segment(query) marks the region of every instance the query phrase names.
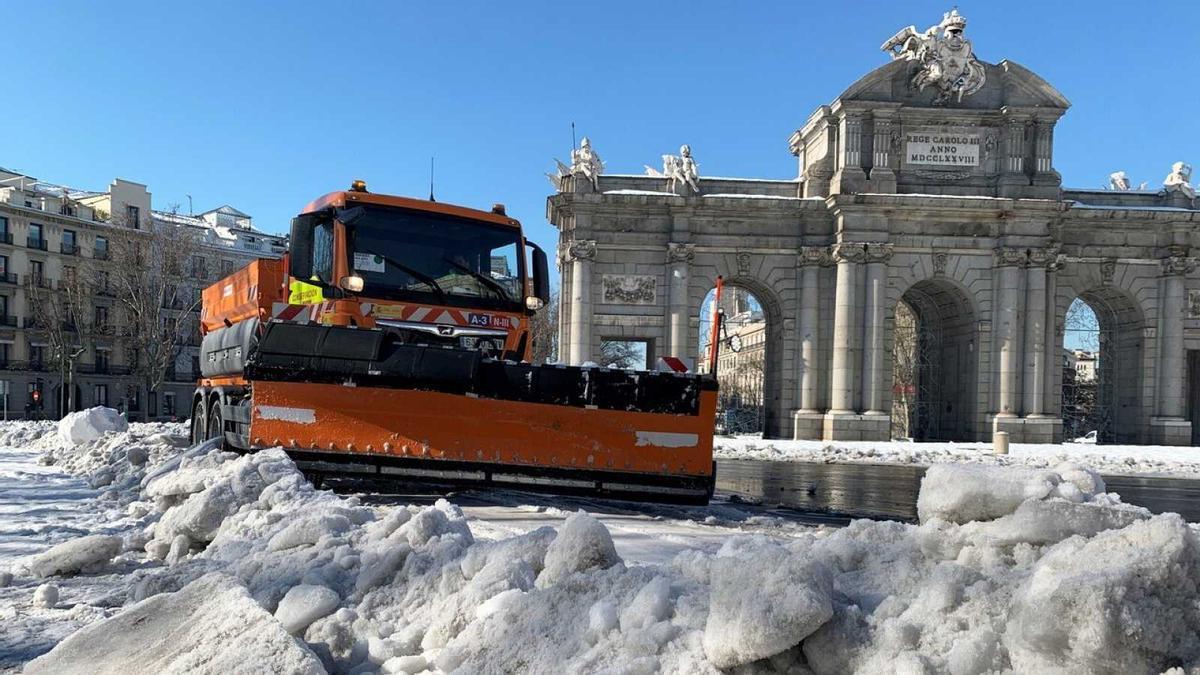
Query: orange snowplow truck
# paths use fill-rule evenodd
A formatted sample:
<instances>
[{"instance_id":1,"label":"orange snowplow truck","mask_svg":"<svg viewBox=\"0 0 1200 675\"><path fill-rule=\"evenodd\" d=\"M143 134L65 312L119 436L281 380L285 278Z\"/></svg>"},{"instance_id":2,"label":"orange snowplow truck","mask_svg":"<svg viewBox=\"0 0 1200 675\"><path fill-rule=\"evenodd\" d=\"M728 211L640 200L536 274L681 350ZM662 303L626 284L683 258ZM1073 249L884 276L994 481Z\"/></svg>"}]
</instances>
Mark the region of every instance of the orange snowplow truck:
<instances>
[{"instance_id":1,"label":"orange snowplow truck","mask_svg":"<svg viewBox=\"0 0 1200 675\"><path fill-rule=\"evenodd\" d=\"M714 478L712 447L717 385L711 376L529 363L532 346L531 317L550 300L547 256L498 205L489 212L423 200L373 194L358 180L350 190L331 193L312 202L292 222L289 254L281 260L258 260L203 290L201 317L201 375L192 404L191 429L193 443L217 437L227 448L244 451L281 446L308 471L402 476L436 483L485 482L540 490L582 492L637 499L704 502L711 496Z\"/></svg>"}]
</instances>

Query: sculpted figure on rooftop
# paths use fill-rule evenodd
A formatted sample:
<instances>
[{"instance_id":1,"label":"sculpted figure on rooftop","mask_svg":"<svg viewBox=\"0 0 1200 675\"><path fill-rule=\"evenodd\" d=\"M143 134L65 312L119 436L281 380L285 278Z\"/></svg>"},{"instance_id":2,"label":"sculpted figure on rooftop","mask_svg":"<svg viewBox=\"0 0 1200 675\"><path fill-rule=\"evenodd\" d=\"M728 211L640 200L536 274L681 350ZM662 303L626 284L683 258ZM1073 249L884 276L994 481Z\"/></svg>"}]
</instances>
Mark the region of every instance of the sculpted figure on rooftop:
<instances>
[{"instance_id":1,"label":"sculpted figure on rooftop","mask_svg":"<svg viewBox=\"0 0 1200 675\"><path fill-rule=\"evenodd\" d=\"M986 82L986 75L983 67L974 56L971 42L963 36L967 21L955 8L945 14L940 23L920 32L913 26L907 26L881 45L882 50L889 53L894 60L902 59L919 63L919 68L911 80L911 85L919 91L931 86L938 92L933 104L941 106L953 98L958 101L980 90Z\"/></svg>"}]
</instances>

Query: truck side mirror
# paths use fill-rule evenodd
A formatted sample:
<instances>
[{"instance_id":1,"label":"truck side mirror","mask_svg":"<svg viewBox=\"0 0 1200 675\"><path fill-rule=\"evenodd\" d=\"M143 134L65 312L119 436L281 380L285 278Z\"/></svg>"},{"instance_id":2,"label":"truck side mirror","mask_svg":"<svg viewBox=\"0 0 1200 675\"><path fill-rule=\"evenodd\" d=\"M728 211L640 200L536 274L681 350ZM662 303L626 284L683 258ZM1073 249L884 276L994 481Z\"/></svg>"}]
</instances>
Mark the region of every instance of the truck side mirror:
<instances>
[{"instance_id":1,"label":"truck side mirror","mask_svg":"<svg viewBox=\"0 0 1200 675\"><path fill-rule=\"evenodd\" d=\"M545 252L536 244L529 242L532 249L533 285L534 295L541 300L543 305L548 304L550 299L550 287L547 257Z\"/></svg>"},{"instance_id":2,"label":"truck side mirror","mask_svg":"<svg viewBox=\"0 0 1200 675\"><path fill-rule=\"evenodd\" d=\"M301 215L293 218L290 232L290 257L289 262L290 276L298 279L307 280L313 275L312 265L314 230L317 224L329 216L324 213L312 213Z\"/></svg>"}]
</instances>

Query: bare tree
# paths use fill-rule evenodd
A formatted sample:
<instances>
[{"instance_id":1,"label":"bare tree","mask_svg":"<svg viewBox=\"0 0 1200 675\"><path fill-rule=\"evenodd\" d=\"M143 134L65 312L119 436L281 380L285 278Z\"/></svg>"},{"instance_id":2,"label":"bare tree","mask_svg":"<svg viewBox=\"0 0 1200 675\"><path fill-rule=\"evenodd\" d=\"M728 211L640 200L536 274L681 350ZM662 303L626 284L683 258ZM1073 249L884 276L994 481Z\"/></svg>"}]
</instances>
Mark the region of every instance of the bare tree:
<instances>
[{"instance_id":1,"label":"bare tree","mask_svg":"<svg viewBox=\"0 0 1200 675\"><path fill-rule=\"evenodd\" d=\"M915 412L917 379L917 367L919 343L917 315L906 302L899 302L896 307L893 332L893 403L891 421L891 438L908 438L914 436L913 417Z\"/></svg>"},{"instance_id":2,"label":"bare tree","mask_svg":"<svg viewBox=\"0 0 1200 675\"><path fill-rule=\"evenodd\" d=\"M60 416L76 408L74 378L78 362L86 351L88 338L92 335L94 318L93 306L97 270L91 261L84 259L65 259L62 277L56 285L42 275L30 275L26 282L34 333L45 339L49 352L49 363L58 370L60 378L60 397L57 403Z\"/></svg>"},{"instance_id":3,"label":"bare tree","mask_svg":"<svg viewBox=\"0 0 1200 675\"><path fill-rule=\"evenodd\" d=\"M131 370L135 384L143 394L140 399L149 403L149 394L159 389L174 366L182 347L189 343L194 322L190 314L200 303L196 287L206 285L210 276L209 261L203 256L199 237L187 228L170 225L135 228L128 227L115 231L110 246L113 265L109 282L117 303L123 312L120 337L128 350Z\"/></svg>"},{"instance_id":4,"label":"bare tree","mask_svg":"<svg viewBox=\"0 0 1200 675\"><path fill-rule=\"evenodd\" d=\"M646 342L638 340L618 340L602 340L600 349L601 365L608 367L624 369L643 369L647 366Z\"/></svg>"},{"instance_id":5,"label":"bare tree","mask_svg":"<svg viewBox=\"0 0 1200 675\"><path fill-rule=\"evenodd\" d=\"M546 306L532 315L530 319L530 329L532 344L531 362L537 364L555 361L558 356L558 328L560 307L558 294L553 292Z\"/></svg>"}]
</instances>

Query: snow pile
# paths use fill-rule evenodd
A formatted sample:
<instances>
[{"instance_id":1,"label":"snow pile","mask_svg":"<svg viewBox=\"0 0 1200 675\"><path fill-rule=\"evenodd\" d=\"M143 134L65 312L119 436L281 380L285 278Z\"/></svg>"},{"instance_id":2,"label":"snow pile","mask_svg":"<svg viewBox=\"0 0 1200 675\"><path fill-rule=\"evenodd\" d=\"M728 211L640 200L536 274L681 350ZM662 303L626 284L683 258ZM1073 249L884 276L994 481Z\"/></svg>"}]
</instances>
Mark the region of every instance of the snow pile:
<instances>
[{"instance_id":1,"label":"snow pile","mask_svg":"<svg viewBox=\"0 0 1200 675\"><path fill-rule=\"evenodd\" d=\"M236 580L222 574L212 574L193 582L179 592L159 595L129 607L117 615L88 626L71 635L49 653L27 664L24 672L30 675L42 673L58 675L75 673L124 675L128 673L212 673L246 672L296 674L323 672L319 661L250 597Z\"/></svg>"},{"instance_id":2,"label":"snow pile","mask_svg":"<svg viewBox=\"0 0 1200 675\"><path fill-rule=\"evenodd\" d=\"M353 672L716 672L948 672L952 673L1080 671L1159 672L1173 666L1200 668L1200 539L1180 518L1123 505L1091 470L1074 464L1038 470L937 465L927 472L920 496L921 525L860 520L839 531L815 531L782 541L759 535L730 537L715 554L697 549L681 551L668 565L635 565L621 560L606 526L585 512L572 513L561 526L477 541L462 510L443 499L430 506L371 507L312 487L280 448L242 456L201 445L182 452L132 429L75 447L88 460L62 460L95 475L108 463L119 500L144 513L145 530L123 539L124 556L140 556L141 568L128 575L118 604L138 602L114 617L86 628L34 663L32 672L63 672L86 662L94 670L234 670L251 662L265 670ZM96 540L46 552L51 568L87 571L100 559ZM126 449L108 445L117 439L148 448L148 462L135 468Z\"/></svg>"},{"instance_id":3,"label":"snow pile","mask_svg":"<svg viewBox=\"0 0 1200 675\"><path fill-rule=\"evenodd\" d=\"M0 446L7 447L22 447L31 445L48 435L57 431L56 423L51 421L37 421L15 420L13 421L6 421L0 424Z\"/></svg>"},{"instance_id":4,"label":"snow pile","mask_svg":"<svg viewBox=\"0 0 1200 675\"><path fill-rule=\"evenodd\" d=\"M98 406L82 411L69 413L59 421L57 429L58 435L63 443L76 445L94 441L111 432L120 432L128 430L128 423L125 417L112 408Z\"/></svg>"}]
</instances>

